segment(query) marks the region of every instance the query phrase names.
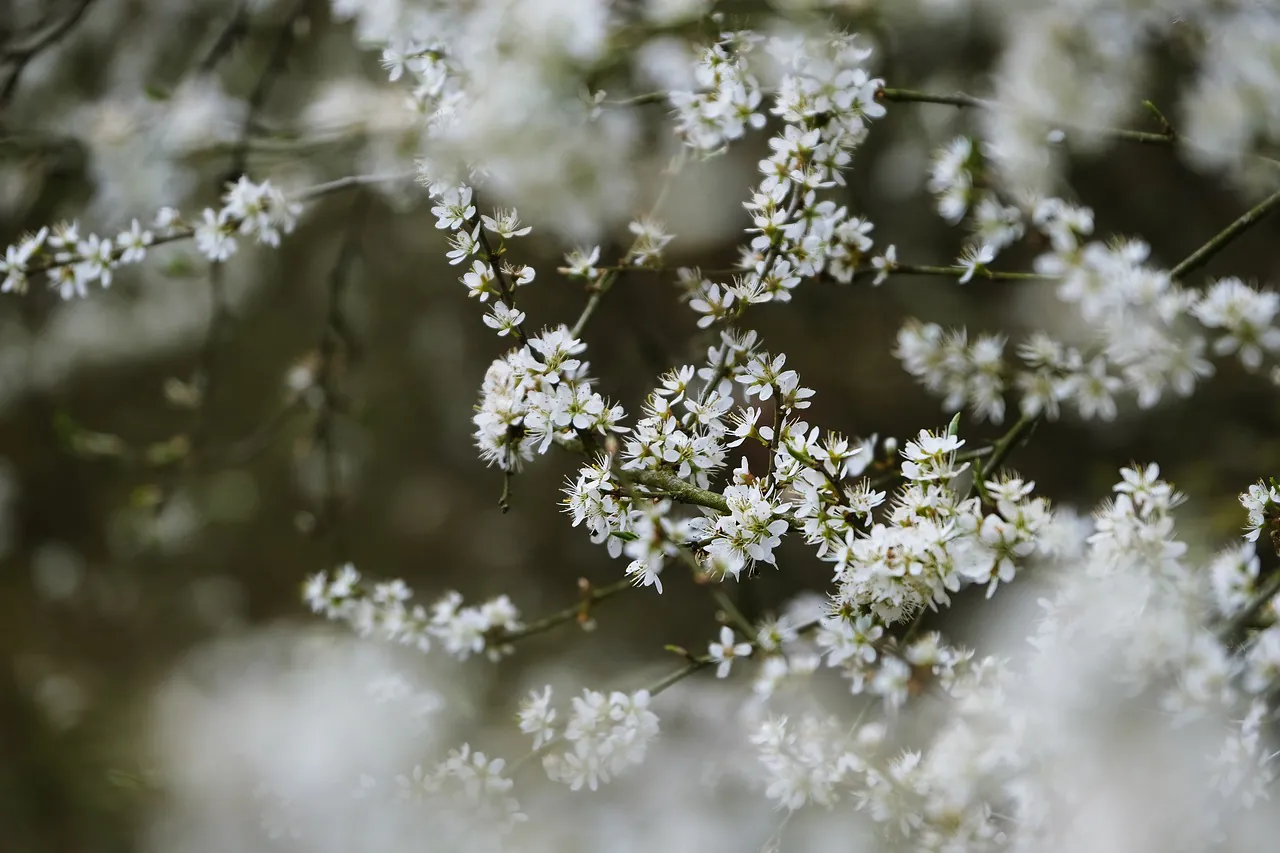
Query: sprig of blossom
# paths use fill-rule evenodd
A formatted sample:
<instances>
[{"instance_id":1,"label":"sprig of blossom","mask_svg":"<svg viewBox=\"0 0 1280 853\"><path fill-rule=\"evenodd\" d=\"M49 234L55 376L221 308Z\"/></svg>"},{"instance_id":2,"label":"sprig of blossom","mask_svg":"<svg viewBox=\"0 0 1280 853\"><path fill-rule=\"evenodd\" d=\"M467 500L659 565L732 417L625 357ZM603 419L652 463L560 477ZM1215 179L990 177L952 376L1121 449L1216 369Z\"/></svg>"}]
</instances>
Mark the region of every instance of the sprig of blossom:
<instances>
[{"instance_id":1,"label":"sprig of blossom","mask_svg":"<svg viewBox=\"0 0 1280 853\"><path fill-rule=\"evenodd\" d=\"M423 652L429 651L433 641L440 642L451 656L464 660L473 654L484 653L493 661L510 652L510 646L492 643L494 636L520 629L519 612L505 594L481 604L463 606L460 593L450 591L429 607L411 602L414 593L401 579L368 584L350 562L333 573L318 572L304 584L303 599L313 611L332 620L348 623L360 637L375 636L385 640L415 647Z\"/></svg>"},{"instance_id":2,"label":"sprig of blossom","mask_svg":"<svg viewBox=\"0 0 1280 853\"><path fill-rule=\"evenodd\" d=\"M188 224L174 208L161 209L147 227L134 218L129 229L111 238L92 233L82 234L78 222L63 222L51 228L45 227L7 247L0 261L0 292L26 293L32 275L44 274L63 299L87 296L90 284L108 289L119 266L143 262L151 246L194 237L198 251L213 262L227 261L238 249L237 237L249 237L263 245L278 247L282 236L294 230L301 207L299 202L289 200L269 181L256 183L243 176L227 187L220 208L205 208L198 223Z\"/></svg>"},{"instance_id":3,"label":"sprig of blossom","mask_svg":"<svg viewBox=\"0 0 1280 853\"><path fill-rule=\"evenodd\" d=\"M575 792L585 787L592 791L643 762L650 744L659 733L659 719L649 708L651 698L647 689L629 693L614 691L608 694L587 689L573 699L562 730L558 731L552 724L558 712L550 706L551 687L547 686L542 694L533 694L527 699L521 712L521 729L535 736L535 750L553 744L565 743L568 748L562 751L546 752L542 755L542 765L549 779L566 785Z\"/></svg>"}]
</instances>

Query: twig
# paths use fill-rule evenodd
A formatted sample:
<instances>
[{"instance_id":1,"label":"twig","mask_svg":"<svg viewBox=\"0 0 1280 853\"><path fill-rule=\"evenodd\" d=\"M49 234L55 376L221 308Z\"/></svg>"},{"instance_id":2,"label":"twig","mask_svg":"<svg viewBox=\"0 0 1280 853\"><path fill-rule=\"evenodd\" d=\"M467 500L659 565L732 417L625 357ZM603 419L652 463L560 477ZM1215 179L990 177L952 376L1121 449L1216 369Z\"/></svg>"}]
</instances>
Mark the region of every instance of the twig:
<instances>
[{"instance_id":1,"label":"twig","mask_svg":"<svg viewBox=\"0 0 1280 853\"><path fill-rule=\"evenodd\" d=\"M360 250L360 234L364 219L365 199L357 195L349 215L347 233L328 281L328 306L319 348L319 362L314 383L321 393L321 401L314 429L315 443L324 455L324 488L319 523L314 531L336 533L345 497L341 484L341 459L334 433L336 417L346 408L339 387L339 358L345 355L349 360L354 354L354 342L350 340L342 313L342 303L352 270ZM345 561L344 547L339 537L333 535L336 563Z\"/></svg>"},{"instance_id":2,"label":"twig","mask_svg":"<svg viewBox=\"0 0 1280 853\"><path fill-rule=\"evenodd\" d=\"M655 696L691 675L717 662L706 655L702 656L692 656L685 666L666 675L646 688L651 696ZM804 635L817 629L822 623L822 619L816 619L799 626L796 630L798 635ZM757 640L752 639L748 643L754 651L759 645Z\"/></svg>"},{"instance_id":3,"label":"twig","mask_svg":"<svg viewBox=\"0 0 1280 853\"><path fill-rule=\"evenodd\" d=\"M635 587L632 578L628 577L611 584L600 588L593 587L584 579L580 581L583 593L578 603L526 624L515 630L495 633L487 641L497 644L511 643L537 634L544 633L570 621L584 622L591 606Z\"/></svg>"},{"instance_id":4,"label":"twig","mask_svg":"<svg viewBox=\"0 0 1280 853\"><path fill-rule=\"evenodd\" d=\"M67 14L46 31L33 37L27 42L7 47L0 56L0 60L12 63L9 75L0 90L0 111L7 106L15 91L20 78L28 63L40 53L53 45L67 35L81 19L93 0L78 0Z\"/></svg>"},{"instance_id":5,"label":"twig","mask_svg":"<svg viewBox=\"0 0 1280 853\"><path fill-rule=\"evenodd\" d=\"M1024 437L1028 437L1039 421L1038 417L1021 416L1002 437L995 442L989 457L983 464L983 468L988 471L997 469L1011 453L1015 447Z\"/></svg>"},{"instance_id":6,"label":"twig","mask_svg":"<svg viewBox=\"0 0 1280 853\"><path fill-rule=\"evenodd\" d=\"M570 336L574 338L580 337L587 323L593 315L602 300L604 295L611 287L617 276L617 272L606 272L592 288L591 294L581 313L571 329Z\"/></svg>"},{"instance_id":7,"label":"twig","mask_svg":"<svg viewBox=\"0 0 1280 853\"><path fill-rule=\"evenodd\" d=\"M938 276L958 278L966 271L959 266L941 266L894 264L889 270L889 275L922 276ZM972 277L1000 281L1054 281L1059 277L1026 272L990 270L980 266L973 273ZM874 267L866 267L854 271L854 279L865 278L877 275L882 271Z\"/></svg>"},{"instance_id":8,"label":"twig","mask_svg":"<svg viewBox=\"0 0 1280 853\"><path fill-rule=\"evenodd\" d=\"M893 102L906 103L926 103L953 106L963 108L993 108L996 103L958 92L953 94L940 94L904 89L883 87L876 94L877 99Z\"/></svg>"},{"instance_id":9,"label":"twig","mask_svg":"<svg viewBox=\"0 0 1280 853\"><path fill-rule=\"evenodd\" d=\"M485 261L493 271L499 285L502 297L510 309L515 310L515 287L503 271L499 262L501 253L494 249L490 240L477 203L475 216L469 221L468 227L479 230L479 240ZM518 346L523 346L527 340L522 324L517 324L511 329L511 334Z\"/></svg>"},{"instance_id":10,"label":"twig","mask_svg":"<svg viewBox=\"0 0 1280 853\"><path fill-rule=\"evenodd\" d=\"M344 190L384 183L394 183L414 179L416 172L407 172L347 176L313 186L298 193L295 199L301 202L309 201Z\"/></svg>"},{"instance_id":11,"label":"twig","mask_svg":"<svg viewBox=\"0 0 1280 853\"><path fill-rule=\"evenodd\" d=\"M938 94L905 89L883 88L876 94L879 100L903 103L922 103L991 110L998 110L1004 108L998 102L979 98L959 92L951 94ZM1051 118L1037 117L1038 120L1051 127L1060 127L1093 134L1101 134L1116 140L1136 143L1172 146L1184 141L1175 134L1108 128L1090 128L1064 124Z\"/></svg>"},{"instance_id":12,"label":"twig","mask_svg":"<svg viewBox=\"0 0 1280 853\"><path fill-rule=\"evenodd\" d=\"M394 173L381 175L363 175L349 176L313 186L300 192L294 196L294 200L305 203L342 191L376 184L402 181L412 177L412 173ZM186 226L173 229L171 233L154 238L149 248L170 243L191 239L195 233L194 227ZM65 260L52 260L45 263L32 265L27 271L28 275L35 275L78 262L75 258ZM118 259L124 250L117 246L113 254L113 259Z\"/></svg>"},{"instance_id":13,"label":"twig","mask_svg":"<svg viewBox=\"0 0 1280 853\"><path fill-rule=\"evenodd\" d=\"M731 351L728 345L723 346L723 356L716 365L711 376L703 388L699 399L700 403L705 404L714 390L725 376L728 370L727 360ZM767 250L757 276L761 279L767 277L780 256L783 242L782 236L783 228L779 227ZM799 209L804 196L799 184L794 184L790 192L790 198L785 215L784 224L790 223Z\"/></svg>"},{"instance_id":14,"label":"twig","mask_svg":"<svg viewBox=\"0 0 1280 853\"><path fill-rule=\"evenodd\" d=\"M656 470L638 470L628 472L629 478L638 484L651 488L661 490L665 496L680 502L714 509L725 515L729 512L728 503L722 494L699 488L682 480L670 473Z\"/></svg>"},{"instance_id":15,"label":"twig","mask_svg":"<svg viewBox=\"0 0 1280 853\"><path fill-rule=\"evenodd\" d=\"M708 587L715 602L723 613L726 620L731 623L748 639L754 638L756 632L755 628L718 584Z\"/></svg>"},{"instance_id":16,"label":"twig","mask_svg":"<svg viewBox=\"0 0 1280 853\"><path fill-rule=\"evenodd\" d=\"M228 175L230 182L239 179L245 172L250 144L250 137L254 128L256 117L264 106L278 76L283 72L295 40L295 24L305 13L310 0L298 0L283 22L268 62L254 86L247 101L248 107L235 145L232 151Z\"/></svg>"},{"instance_id":17,"label":"twig","mask_svg":"<svg viewBox=\"0 0 1280 853\"><path fill-rule=\"evenodd\" d=\"M989 456L985 461L975 460L973 466L973 480L974 486L984 503L993 504L986 488L985 479L987 473L997 470L1019 442L1033 430L1040 418L1023 415L1014 423L1010 429L993 444Z\"/></svg>"},{"instance_id":18,"label":"twig","mask_svg":"<svg viewBox=\"0 0 1280 853\"><path fill-rule=\"evenodd\" d=\"M1252 208L1229 225L1173 268L1170 272L1171 277L1177 279L1201 267L1231 242L1280 205L1280 191L1277 191Z\"/></svg>"},{"instance_id":19,"label":"twig","mask_svg":"<svg viewBox=\"0 0 1280 853\"><path fill-rule=\"evenodd\" d=\"M1159 108L1150 100L1144 100L1143 105L1154 117L1165 135L1175 139L1178 135L1172 125Z\"/></svg>"},{"instance_id":20,"label":"twig","mask_svg":"<svg viewBox=\"0 0 1280 853\"><path fill-rule=\"evenodd\" d=\"M245 37L249 31L248 25L249 17L248 12L249 0L240 0L231 17L200 64L199 69L201 73L209 73L234 49L235 45Z\"/></svg>"}]
</instances>

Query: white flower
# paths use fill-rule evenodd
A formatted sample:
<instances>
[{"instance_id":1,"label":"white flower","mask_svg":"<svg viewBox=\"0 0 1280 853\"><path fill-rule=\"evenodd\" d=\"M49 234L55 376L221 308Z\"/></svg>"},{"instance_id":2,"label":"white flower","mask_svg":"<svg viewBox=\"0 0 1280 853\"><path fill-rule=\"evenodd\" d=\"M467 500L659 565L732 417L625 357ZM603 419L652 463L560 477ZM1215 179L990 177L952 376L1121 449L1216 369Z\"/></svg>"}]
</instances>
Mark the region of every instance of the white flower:
<instances>
[{"instance_id":1,"label":"white flower","mask_svg":"<svg viewBox=\"0 0 1280 853\"><path fill-rule=\"evenodd\" d=\"M572 251L565 256L566 267L559 268L559 272L572 278L578 278L593 280L600 274L595 265L599 260L601 250L599 246L594 246L589 252L581 249Z\"/></svg>"},{"instance_id":2,"label":"white flower","mask_svg":"<svg viewBox=\"0 0 1280 853\"><path fill-rule=\"evenodd\" d=\"M510 308L504 301L496 300L491 312L483 317L483 322L488 326L496 330L499 336L505 336L515 331L519 325L525 321L525 312Z\"/></svg>"},{"instance_id":3,"label":"white flower","mask_svg":"<svg viewBox=\"0 0 1280 853\"><path fill-rule=\"evenodd\" d=\"M473 262L471 270L464 274L462 281L468 289L468 295L479 299L482 303L487 301L490 296L498 295L499 291L497 286L496 273L490 265L478 259Z\"/></svg>"},{"instance_id":4,"label":"white flower","mask_svg":"<svg viewBox=\"0 0 1280 853\"><path fill-rule=\"evenodd\" d=\"M116 239L116 245L123 250L119 257L119 263L136 263L142 261L145 257L147 249L153 242L153 236L152 232L141 227L138 219L134 218L130 229L119 234Z\"/></svg>"},{"instance_id":5,"label":"white flower","mask_svg":"<svg viewBox=\"0 0 1280 853\"><path fill-rule=\"evenodd\" d=\"M533 749L537 750L555 737L554 721L556 717L556 710L550 704L552 689L548 684L540 695L537 691L532 691L522 702L518 718L521 731L534 736Z\"/></svg>"},{"instance_id":6,"label":"white flower","mask_svg":"<svg viewBox=\"0 0 1280 853\"><path fill-rule=\"evenodd\" d=\"M895 245L889 245L883 254L872 258L871 263L873 267L878 271L873 281L873 286L878 286L884 282L890 274L897 266L896 249Z\"/></svg>"},{"instance_id":7,"label":"white flower","mask_svg":"<svg viewBox=\"0 0 1280 853\"><path fill-rule=\"evenodd\" d=\"M725 678L729 673L734 659L749 657L752 651L752 646L745 642L734 644L734 631L727 625L721 628L719 642L713 642L709 644L709 658L718 664L716 672L716 678Z\"/></svg>"},{"instance_id":8,"label":"white flower","mask_svg":"<svg viewBox=\"0 0 1280 853\"><path fill-rule=\"evenodd\" d=\"M978 273L985 270L986 265L992 262L996 256L996 248L993 244L985 242L975 246L970 246L965 249L957 263L957 267L964 271L959 280L959 284L966 284Z\"/></svg>"},{"instance_id":9,"label":"white flower","mask_svg":"<svg viewBox=\"0 0 1280 853\"><path fill-rule=\"evenodd\" d=\"M482 216L482 221L485 228L505 239L517 236L523 236L531 232L531 226L520 227L517 212L514 208L507 210L499 209L495 211L493 216Z\"/></svg>"},{"instance_id":10,"label":"white flower","mask_svg":"<svg viewBox=\"0 0 1280 853\"><path fill-rule=\"evenodd\" d=\"M479 236L481 225L477 226L469 232L464 229L457 230L450 238L451 249L445 254L449 259L450 264L455 265L463 262L480 250L481 246Z\"/></svg>"},{"instance_id":11,"label":"white flower","mask_svg":"<svg viewBox=\"0 0 1280 853\"><path fill-rule=\"evenodd\" d=\"M1226 332L1214 342L1213 349L1219 356L1238 351L1241 362L1247 369L1256 370L1261 366L1264 352L1280 351L1280 331L1273 323L1280 310L1280 294L1270 291L1256 291L1237 278L1224 278L1215 282L1204 296L1192 308L1191 313L1207 327L1222 329Z\"/></svg>"},{"instance_id":12,"label":"white flower","mask_svg":"<svg viewBox=\"0 0 1280 853\"><path fill-rule=\"evenodd\" d=\"M194 236L198 250L213 262L224 262L235 253L237 246L232 227L225 217L210 208L203 210L203 221L195 227Z\"/></svg>"},{"instance_id":13,"label":"white flower","mask_svg":"<svg viewBox=\"0 0 1280 853\"><path fill-rule=\"evenodd\" d=\"M476 213L476 208L471 204L472 192L471 187L463 186L459 188L447 188L439 194L440 203L431 209L431 213L437 217L436 229L444 230L455 230L459 229L472 220Z\"/></svg>"}]
</instances>

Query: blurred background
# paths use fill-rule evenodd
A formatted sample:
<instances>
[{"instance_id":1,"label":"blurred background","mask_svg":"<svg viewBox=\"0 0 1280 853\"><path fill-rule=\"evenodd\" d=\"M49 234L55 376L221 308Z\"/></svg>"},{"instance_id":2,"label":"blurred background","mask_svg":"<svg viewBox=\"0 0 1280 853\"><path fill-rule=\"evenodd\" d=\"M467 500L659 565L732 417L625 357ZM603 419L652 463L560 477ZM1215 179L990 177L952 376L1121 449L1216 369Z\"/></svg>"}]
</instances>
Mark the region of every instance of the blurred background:
<instances>
[{"instance_id":1,"label":"blurred background","mask_svg":"<svg viewBox=\"0 0 1280 853\"><path fill-rule=\"evenodd\" d=\"M68 303L40 285L0 300L0 849L120 852L135 849L158 795L145 756L155 691L212 640L247 636L268 626L316 624L299 597L305 577L352 560L368 577L402 577L426 602L453 588L472 601L507 592L529 619L574 603L579 577L601 586L620 578L624 567L571 526L556 502L578 459L552 453L515 478L509 513L498 509L503 477L477 460L470 421L486 366L504 351L460 283L420 187L392 181L319 199L277 251L248 246L217 271L185 245L157 248L144 264L120 270L110 290ZM352 174L395 174L413 166L415 120L371 51L358 46L356 4L315 0L0 0L0 246L64 217L109 234L169 203L191 212L216 201L225 179L242 171L295 188ZM899 277L878 288L803 283L790 305L754 308L745 321L817 391L810 422L854 435L907 436L950 419L891 357L896 332L908 316L977 331L1073 333L1048 286ZM1090 510L1130 460L1153 461L1190 497L1183 534L1209 548L1235 535L1244 520L1233 495L1280 465L1280 411L1269 383L1226 361L1196 395L1104 424L1045 423L1010 462L1056 502ZM1065 183L1097 215L1097 234L1142 235L1158 264L1173 265L1252 203L1249 193L1188 168L1170 148L1116 146L1070 160ZM671 658L664 644L704 645L714 631L712 599L673 572L661 597L646 589L600 604L589 644L573 624L537 638L498 666L472 662L455 677L476 678L480 710L508 720L531 660L553 659L587 685ZM856 157L842 201L875 223L874 237L914 263L949 264L962 236L941 222L923 185L930 153L974 118L949 107L893 103ZM703 360L713 335L696 328L672 274L629 273L607 295L583 336L601 391L635 413L660 371ZM867 2L837 13L880 48L878 71L893 87L984 92L1000 28L985 15L905 2L889 13ZM759 132L714 161L688 164L654 211L675 235L665 263L724 270L736 261L747 195L768 137ZM531 328L573 322L587 294L554 272L571 246L533 217L534 233L514 242L513 259L539 271L518 296ZM777 611L799 591L824 589L828 569L790 542L778 565L732 591L749 617ZM1266 282L1273 276L1280 219L1256 226L1202 271ZM654 167L678 151L661 105L635 109ZM1174 51L1156 58L1142 95L1170 104L1183 70ZM967 418L962 433L977 446L1002 430ZM605 263L628 245L625 226L603 239ZM1005 269L1029 269L1034 246L1001 257ZM660 180L637 191L634 212L647 213Z\"/></svg>"}]
</instances>

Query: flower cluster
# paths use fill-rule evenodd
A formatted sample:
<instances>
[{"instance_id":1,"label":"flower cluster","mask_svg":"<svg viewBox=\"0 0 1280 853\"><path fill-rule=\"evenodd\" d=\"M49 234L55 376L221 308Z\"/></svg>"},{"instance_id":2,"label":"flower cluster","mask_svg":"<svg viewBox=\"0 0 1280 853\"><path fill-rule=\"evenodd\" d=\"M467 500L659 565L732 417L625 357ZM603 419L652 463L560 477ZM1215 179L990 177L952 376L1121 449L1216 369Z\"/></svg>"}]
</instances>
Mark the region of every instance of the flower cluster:
<instances>
[{"instance_id":1,"label":"flower cluster","mask_svg":"<svg viewBox=\"0 0 1280 853\"><path fill-rule=\"evenodd\" d=\"M308 578L302 595L312 611L332 620L347 622L360 637L377 636L388 641L412 646L424 652L429 651L433 641L441 643L449 654L460 660L481 652L496 660L511 649L500 641L501 634L520 629L519 612L505 594L477 606L463 606L462 595L450 591L428 608L411 602L413 591L400 579L369 584L349 562L332 574L320 572Z\"/></svg>"},{"instance_id":2,"label":"flower cluster","mask_svg":"<svg viewBox=\"0 0 1280 853\"><path fill-rule=\"evenodd\" d=\"M758 41L758 36L749 32L723 34L719 42L703 49L693 68L694 78L701 91L671 91L667 97L675 112L676 131L691 148L703 153L721 152L731 141L741 138L748 128L759 129L765 125L765 117L759 110L763 97L761 86L748 70L747 56Z\"/></svg>"},{"instance_id":3,"label":"flower cluster","mask_svg":"<svg viewBox=\"0 0 1280 853\"><path fill-rule=\"evenodd\" d=\"M437 218L436 228L451 231L449 258L451 264L460 264L479 254L462 278L462 282L468 289L468 295L484 303L493 299L490 313L484 317L485 324L496 331L499 336L524 337L521 327L526 315L514 307L514 288L533 282L535 270L528 266L515 267L505 261L499 263L498 258L506 252L505 240L526 235L532 230L529 226L521 227L516 209L496 210L493 215L477 216L477 210L472 201L474 189L465 185L456 186L437 182L428 182L430 194L437 203L431 210ZM482 236L482 229L503 242L491 251L487 236Z\"/></svg>"},{"instance_id":4,"label":"flower cluster","mask_svg":"<svg viewBox=\"0 0 1280 853\"><path fill-rule=\"evenodd\" d=\"M441 812L434 828L437 835L434 842L446 846L468 844L484 846L485 839L501 850L502 841L519 825L529 820L516 798L510 795L514 781L503 773L507 765L504 759L492 758L464 743L430 769L416 764L410 773L396 776L394 790L395 799L418 808L427 807ZM357 789L357 796L367 798L372 793L366 788Z\"/></svg>"},{"instance_id":5,"label":"flower cluster","mask_svg":"<svg viewBox=\"0 0 1280 853\"><path fill-rule=\"evenodd\" d=\"M301 205L290 201L269 182L255 183L244 177L227 187L220 209L205 208L201 221L193 225L184 221L177 209L162 208L147 227L134 218L130 227L113 238L91 233L83 234L77 221L43 228L8 247L0 261L0 292L26 293L31 275L43 273L63 299L87 296L89 285L110 287L117 267L142 262L153 244L194 237L199 251L212 262L226 261L237 250L237 236L251 237L263 245L278 246L282 235L294 230Z\"/></svg>"},{"instance_id":6,"label":"flower cluster","mask_svg":"<svg viewBox=\"0 0 1280 853\"><path fill-rule=\"evenodd\" d=\"M568 744L564 751L548 752L542 755L543 767L549 779L565 784L576 791L586 787L593 791L630 768L642 763L649 745L659 733L659 719L649 708L651 696L646 689L627 694L616 690L609 694L588 689L573 699L562 729L556 725L557 711L551 704L551 689L548 685L541 693L534 691L522 704L518 720L522 732L533 735L535 751L551 745Z\"/></svg>"},{"instance_id":7,"label":"flower cluster","mask_svg":"<svg viewBox=\"0 0 1280 853\"><path fill-rule=\"evenodd\" d=\"M594 390L587 363L576 357L586 349L564 326L546 331L491 364L484 378L481 400L473 419L476 443L485 462L512 473L539 453L546 453L553 443L580 446L597 435L603 436L627 430L619 424L625 414L621 406L611 404Z\"/></svg>"},{"instance_id":8,"label":"flower cluster","mask_svg":"<svg viewBox=\"0 0 1280 853\"><path fill-rule=\"evenodd\" d=\"M750 244L742 249L741 272L730 284L715 283L693 273L690 306L701 314L700 327L735 318L750 304L790 301L790 292L806 277L828 276L848 284L872 248L872 223L830 200L819 200L817 191L846 184L842 171L851 163L852 153L866 137L868 120L884 115L885 109L875 98L884 81L870 77L862 66L872 53L850 38L808 45L812 52L786 51L781 58L787 70L780 83L771 112L785 121L782 132L770 139L771 156L758 165L763 178L746 207L753 220ZM783 46L775 41L770 47L783 54Z\"/></svg>"},{"instance_id":9,"label":"flower cluster","mask_svg":"<svg viewBox=\"0 0 1280 853\"><path fill-rule=\"evenodd\" d=\"M1245 548L1225 552L1207 574L1184 562L1186 548L1173 536L1171 512L1182 500L1153 465L1123 470L1113 498L1098 509L1085 552L1062 563L1055 596L1044 601L1033 635L1034 655L1019 667L947 646L935 632L903 644L862 615L836 632L826 619L815 641L830 661L880 662L867 684L893 708L909 707L909 697L928 690L947 710L921 732L925 737L895 754L889 749L909 727L901 717L855 725L813 710L781 715L767 710L750 737L759 757L764 795L791 811L811 804L828 807L849 796L891 839L924 850L985 850L1036 849L1090 837L1090 793L1079 784L1116 760L1116 755L1097 742L1089 715L1098 702L1127 702L1123 697L1153 695L1168 717L1140 717L1161 733L1153 744L1133 744L1136 760L1200 733L1187 727L1198 718L1238 721L1203 733L1211 739L1204 760L1193 759L1185 784L1202 793L1195 824L1179 819L1179 832L1206 841L1227 829L1223 822L1265 797L1276 776L1275 754L1268 749L1262 729L1274 712L1252 695L1272 687L1280 667L1280 635L1273 626L1254 634L1242 648L1200 627L1208 588L1238 587L1228 576L1257 574ZM1234 594L1216 597L1219 612L1229 619L1248 599ZM1025 490L1010 481L1002 487L1005 503ZM798 651L792 635L787 658ZM771 703L772 690L756 691Z\"/></svg>"}]
</instances>

